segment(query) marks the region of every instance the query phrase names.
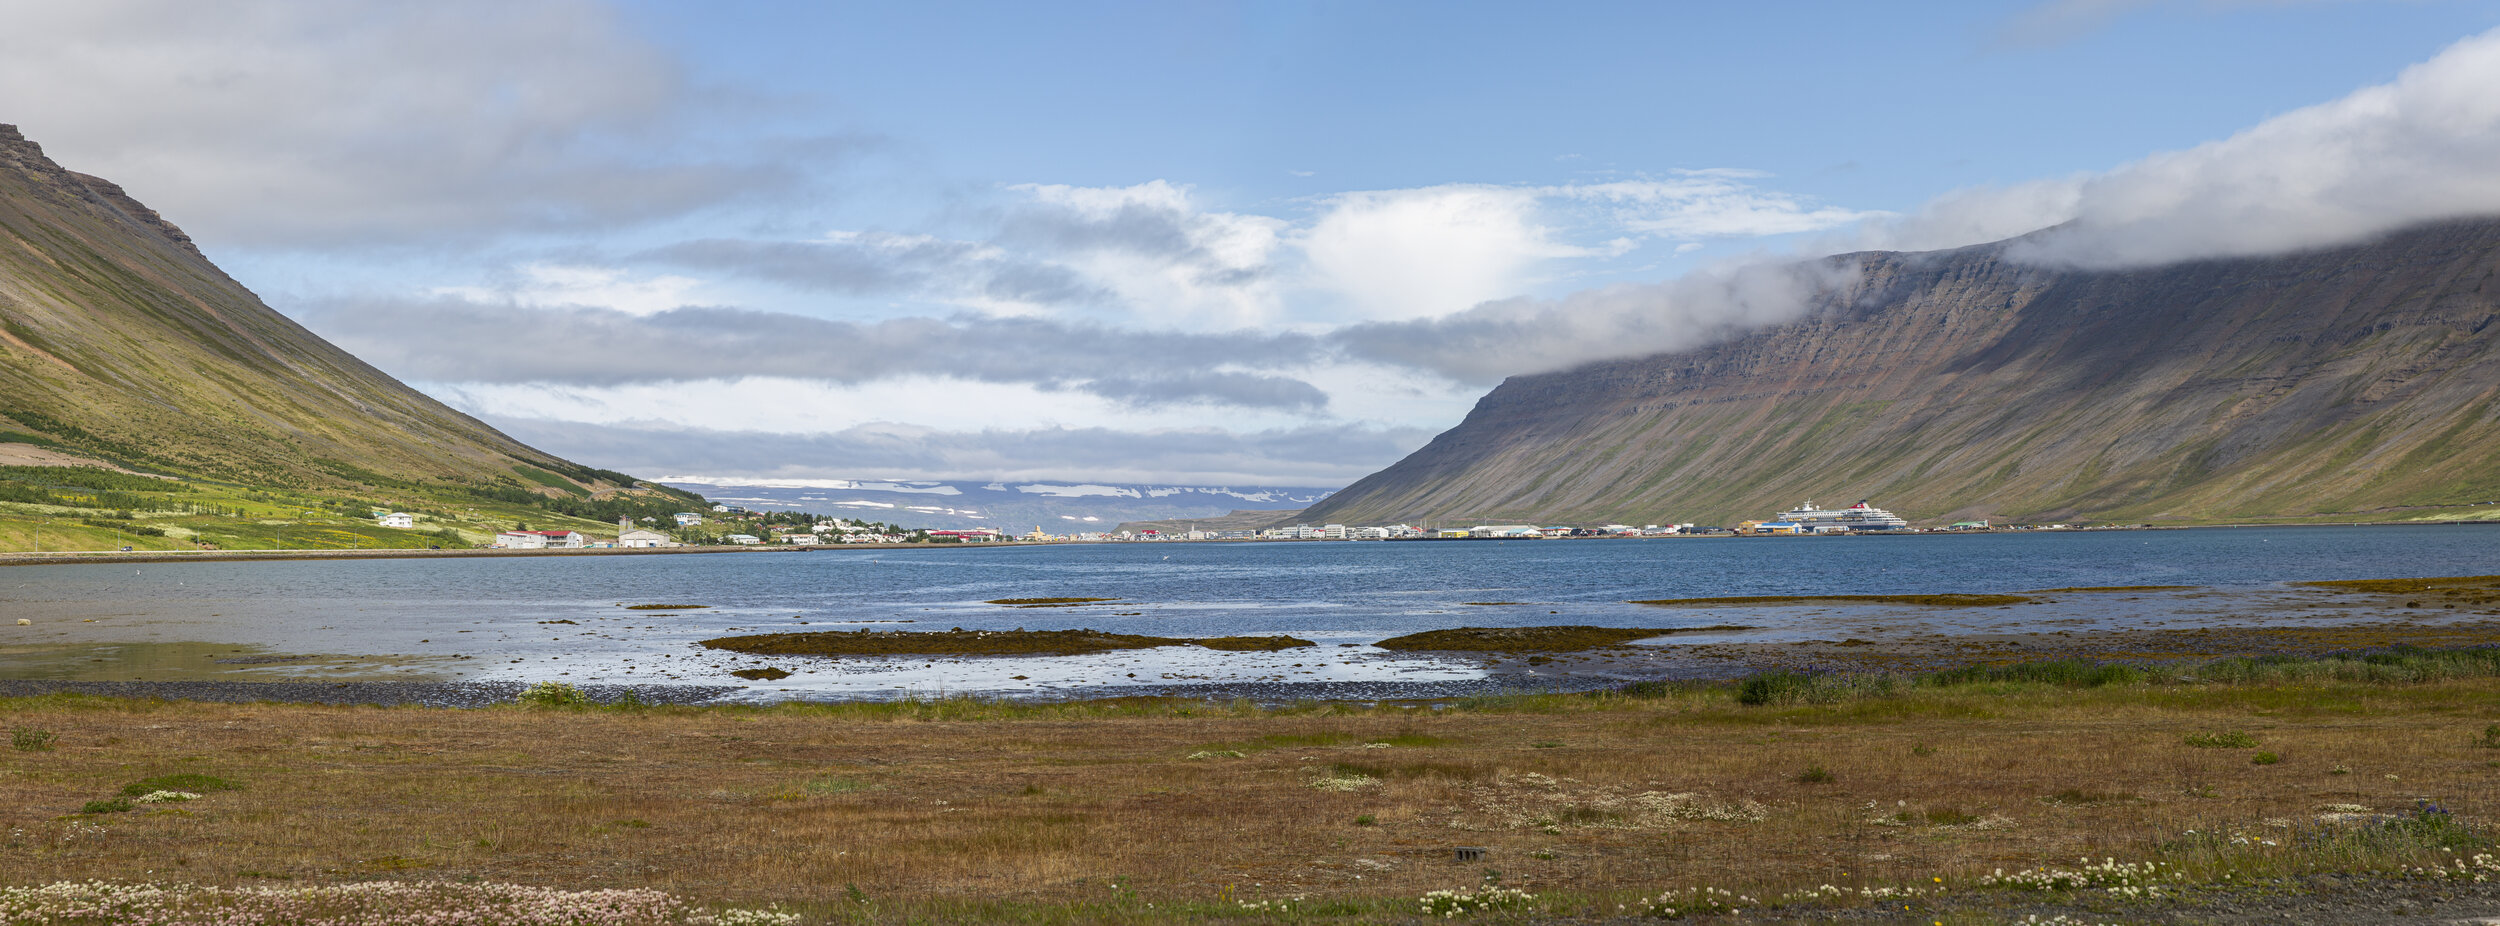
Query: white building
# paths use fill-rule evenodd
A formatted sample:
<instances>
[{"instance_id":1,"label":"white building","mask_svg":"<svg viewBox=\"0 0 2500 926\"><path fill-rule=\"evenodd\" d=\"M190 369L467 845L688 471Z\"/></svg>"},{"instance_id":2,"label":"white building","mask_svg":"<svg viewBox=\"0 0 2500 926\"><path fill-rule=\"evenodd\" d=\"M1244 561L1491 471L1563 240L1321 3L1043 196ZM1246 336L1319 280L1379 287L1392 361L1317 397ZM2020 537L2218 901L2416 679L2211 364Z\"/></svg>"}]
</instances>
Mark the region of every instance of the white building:
<instances>
[{"instance_id":1,"label":"white building","mask_svg":"<svg viewBox=\"0 0 2500 926\"><path fill-rule=\"evenodd\" d=\"M628 548L654 548L673 547L679 545L666 534L658 531L638 528L621 533L617 546Z\"/></svg>"},{"instance_id":2,"label":"white building","mask_svg":"<svg viewBox=\"0 0 2500 926\"><path fill-rule=\"evenodd\" d=\"M384 528L413 529L415 525L415 519L412 514L401 512L392 512L379 516L378 521L379 525Z\"/></svg>"},{"instance_id":3,"label":"white building","mask_svg":"<svg viewBox=\"0 0 2500 926\"><path fill-rule=\"evenodd\" d=\"M704 523L704 518L699 514L691 512L680 512L673 515L676 524L681 527L695 526Z\"/></svg>"},{"instance_id":4,"label":"white building","mask_svg":"<svg viewBox=\"0 0 2500 926\"><path fill-rule=\"evenodd\" d=\"M1481 525L1469 529L1468 536L1479 538L1510 538L1514 537L1543 538L1542 529L1535 525Z\"/></svg>"},{"instance_id":5,"label":"white building","mask_svg":"<svg viewBox=\"0 0 2500 926\"><path fill-rule=\"evenodd\" d=\"M817 534L785 534L780 539L783 543L798 545L815 545L821 543Z\"/></svg>"},{"instance_id":6,"label":"white building","mask_svg":"<svg viewBox=\"0 0 2500 926\"><path fill-rule=\"evenodd\" d=\"M516 531L499 532L494 542L495 547L503 549L578 549L586 546L586 536L574 531Z\"/></svg>"},{"instance_id":7,"label":"white building","mask_svg":"<svg viewBox=\"0 0 2500 926\"><path fill-rule=\"evenodd\" d=\"M758 544L762 542L760 537L744 534L731 534L722 539L730 544L749 545Z\"/></svg>"}]
</instances>

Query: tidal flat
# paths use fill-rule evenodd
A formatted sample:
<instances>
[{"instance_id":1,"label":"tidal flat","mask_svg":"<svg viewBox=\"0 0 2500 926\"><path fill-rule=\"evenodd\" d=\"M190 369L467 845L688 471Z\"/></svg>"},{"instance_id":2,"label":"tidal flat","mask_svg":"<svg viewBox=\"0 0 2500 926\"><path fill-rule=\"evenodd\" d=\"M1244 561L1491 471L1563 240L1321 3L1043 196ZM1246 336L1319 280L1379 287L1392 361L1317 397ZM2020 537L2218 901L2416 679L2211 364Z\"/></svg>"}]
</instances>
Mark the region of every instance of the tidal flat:
<instances>
[{"instance_id":1,"label":"tidal flat","mask_svg":"<svg viewBox=\"0 0 2500 926\"><path fill-rule=\"evenodd\" d=\"M1767 669L1904 671L2074 655L2161 659L2500 642L2500 603L2471 588L2394 593L2339 586L2444 569L2453 577L2496 572L2489 526L2429 526L1898 537L1366 544L1145 544L979 549L845 550L792 555L359 560L49 566L9 569L0 605L26 625L0 621L0 680L119 683L269 681L515 686L547 680L673 699L661 689L697 686L742 702L952 696L1079 700L1129 696L1244 697L1267 701L1473 696L1511 690L1591 690L1647 680L1727 678ZM1235 641L1247 650L1181 643L1075 653L1036 642L1079 635L1140 641ZM825 641L824 652L739 652L703 642L739 638ZM960 649L925 644L950 627L972 638ZM864 652L861 645L906 640L923 652ZM1500 645L1415 642L1475 634Z\"/></svg>"}]
</instances>

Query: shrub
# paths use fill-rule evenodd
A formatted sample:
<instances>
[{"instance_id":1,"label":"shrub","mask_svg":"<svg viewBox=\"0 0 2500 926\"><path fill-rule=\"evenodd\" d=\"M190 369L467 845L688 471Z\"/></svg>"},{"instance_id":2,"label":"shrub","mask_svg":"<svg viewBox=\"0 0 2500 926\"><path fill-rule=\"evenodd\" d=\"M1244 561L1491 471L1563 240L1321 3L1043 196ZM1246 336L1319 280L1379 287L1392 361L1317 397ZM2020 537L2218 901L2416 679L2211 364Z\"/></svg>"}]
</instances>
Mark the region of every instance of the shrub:
<instances>
[{"instance_id":1,"label":"shrub","mask_svg":"<svg viewBox=\"0 0 2500 926\"><path fill-rule=\"evenodd\" d=\"M1802 784L1816 784L1829 783L1834 780L1834 776L1820 765L1814 765L1807 768L1796 776L1795 781Z\"/></svg>"},{"instance_id":2,"label":"shrub","mask_svg":"<svg viewBox=\"0 0 2500 926\"><path fill-rule=\"evenodd\" d=\"M17 727L11 729L11 744L15 749L23 751L48 751L54 748L57 737L52 731L28 727Z\"/></svg>"},{"instance_id":3,"label":"shrub","mask_svg":"<svg viewBox=\"0 0 2500 926\"><path fill-rule=\"evenodd\" d=\"M2500 722L2486 726L2483 731L2476 745L2482 748L2500 748Z\"/></svg>"},{"instance_id":4,"label":"shrub","mask_svg":"<svg viewBox=\"0 0 2500 926\"><path fill-rule=\"evenodd\" d=\"M78 813L93 815L127 812L133 809L133 803L128 797L87 801Z\"/></svg>"},{"instance_id":5,"label":"shrub","mask_svg":"<svg viewBox=\"0 0 2500 926\"><path fill-rule=\"evenodd\" d=\"M2255 754L2251 760L2252 764L2261 765L2278 764L2281 760L2280 756L2272 752L2261 751Z\"/></svg>"},{"instance_id":6,"label":"shrub","mask_svg":"<svg viewBox=\"0 0 2500 926\"><path fill-rule=\"evenodd\" d=\"M516 702L525 706L540 707L584 707L594 703L590 697L573 685L559 682L539 682L516 695Z\"/></svg>"},{"instance_id":7,"label":"shrub","mask_svg":"<svg viewBox=\"0 0 2500 926\"><path fill-rule=\"evenodd\" d=\"M1804 690L1811 683L1811 677L1801 673L1782 671L1762 672L1746 678L1738 686L1737 700L1741 704L1756 706L1786 703L1796 694Z\"/></svg>"},{"instance_id":8,"label":"shrub","mask_svg":"<svg viewBox=\"0 0 2500 926\"><path fill-rule=\"evenodd\" d=\"M1378 823L1375 816L1371 814L1363 814L1357 816L1354 820L1354 824L1358 826L1374 826Z\"/></svg>"},{"instance_id":9,"label":"shrub","mask_svg":"<svg viewBox=\"0 0 2500 926\"><path fill-rule=\"evenodd\" d=\"M1753 706L1833 703L1866 698L1889 697L1897 693L1901 682L1899 677L1887 674L1812 674L1781 670L1776 670L1747 677L1736 686L1738 703Z\"/></svg>"}]
</instances>

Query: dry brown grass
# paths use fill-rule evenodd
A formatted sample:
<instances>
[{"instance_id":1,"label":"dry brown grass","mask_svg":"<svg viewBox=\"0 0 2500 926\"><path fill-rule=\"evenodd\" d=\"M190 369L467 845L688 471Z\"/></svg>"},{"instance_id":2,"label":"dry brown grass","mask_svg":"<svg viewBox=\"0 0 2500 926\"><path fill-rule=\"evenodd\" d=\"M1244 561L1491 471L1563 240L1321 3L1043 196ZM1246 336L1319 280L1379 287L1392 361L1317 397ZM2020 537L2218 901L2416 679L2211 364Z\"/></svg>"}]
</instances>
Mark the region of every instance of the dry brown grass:
<instances>
[{"instance_id":1,"label":"dry brown grass","mask_svg":"<svg viewBox=\"0 0 2500 926\"><path fill-rule=\"evenodd\" d=\"M2327 803L2396 810L2428 797L2472 821L2500 812L2500 771L2477 738L2500 714L2500 680L2399 686L1944 689L1826 706L1740 707L1722 690L1686 690L1655 699L1532 696L1435 708L1308 706L1278 711L1157 699L1045 708L964 703L759 709L451 710L127 702L65 697L0 702L0 726L55 732L51 751L0 751L0 869L8 882L157 877L212 883L468 877L569 887L652 886L723 903L840 903L848 888L899 907L998 899L1059 903L1105 899L1113 882L1165 902L1288 896L1396 898L1481 883L1486 869L1528 890L1626 894L1705 884L1760 891L1816 884L1895 884L2102 855L2141 859L2187 830L2274 833L2267 820L2307 825ZM80 817L79 808L143 778L176 773L215 774L243 787L160 809ZM2185 735L2244 730L2282 762L2254 766L2247 750L2190 748ZM1487 847L1483 861L1454 862L1455 846Z\"/></svg>"}]
</instances>

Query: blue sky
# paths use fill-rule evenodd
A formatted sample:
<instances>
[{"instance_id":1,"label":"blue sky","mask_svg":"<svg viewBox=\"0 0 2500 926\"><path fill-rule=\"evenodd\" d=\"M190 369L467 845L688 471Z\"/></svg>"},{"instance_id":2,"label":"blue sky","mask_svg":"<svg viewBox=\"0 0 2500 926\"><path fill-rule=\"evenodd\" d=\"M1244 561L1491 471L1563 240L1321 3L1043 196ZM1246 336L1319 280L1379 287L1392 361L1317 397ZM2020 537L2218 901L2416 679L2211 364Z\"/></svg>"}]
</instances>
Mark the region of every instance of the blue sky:
<instances>
[{"instance_id":1,"label":"blue sky","mask_svg":"<svg viewBox=\"0 0 2500 926\"><path fill-rule=\"evenodd\" d=\"M646 475L1085 480L1336 486L1385 465L1452 424L1500 377L1698 345L1723 332L1792 318L1821 280L1779 269L1791 258L1860 248L1960 246L2072 222L2032 260L2103 267L2277 252L2365 237L2414 220L2499 210L2500 117L2473 98L2500 78L2500 2L2169 2L2082 0L2036 4L937 4L454 2L430 4L119 1L21 5L0 45L0 113L67 166L112 178L189 230L210 255L275 306L401 378L554 453Z\"/></svg>"}]
</instances>

